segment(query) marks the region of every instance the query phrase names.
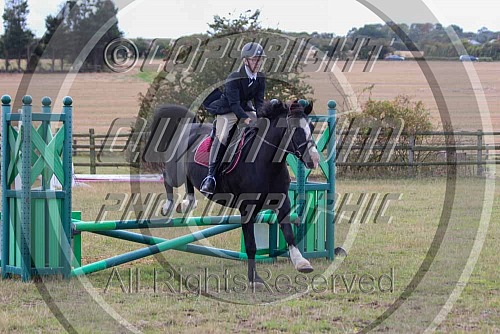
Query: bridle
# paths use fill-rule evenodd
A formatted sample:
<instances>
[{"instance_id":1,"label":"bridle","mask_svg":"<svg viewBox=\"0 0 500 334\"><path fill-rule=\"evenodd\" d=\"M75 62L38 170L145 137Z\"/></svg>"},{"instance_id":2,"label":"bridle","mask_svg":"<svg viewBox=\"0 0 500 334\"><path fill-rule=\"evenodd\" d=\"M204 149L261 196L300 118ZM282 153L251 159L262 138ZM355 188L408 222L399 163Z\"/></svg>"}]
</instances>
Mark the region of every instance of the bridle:
<instances>
[{"instance_id":1,"label":"bridle","mask_svg":"<svg viewBox=\"0 0 500 334\"><path fill-rule=\"evenodd\" d=\"M293 129L289 122L289 119L293 117L287 115L287 128L284 135L286 137L289 133L291 136L292 151L285 148L280 147L270 142L263 137L262 137L257 134L256 133L256 137L260 138L264 143L272 147L282 151L286 153L290 153L294 155L298 158L301 159L303 155L300 151L301 148L305 146L310 144L315 145L314 139L310 138L305 141L305 142L298 144L295 141L293 135Z\"/></svg>"}]
</instances>

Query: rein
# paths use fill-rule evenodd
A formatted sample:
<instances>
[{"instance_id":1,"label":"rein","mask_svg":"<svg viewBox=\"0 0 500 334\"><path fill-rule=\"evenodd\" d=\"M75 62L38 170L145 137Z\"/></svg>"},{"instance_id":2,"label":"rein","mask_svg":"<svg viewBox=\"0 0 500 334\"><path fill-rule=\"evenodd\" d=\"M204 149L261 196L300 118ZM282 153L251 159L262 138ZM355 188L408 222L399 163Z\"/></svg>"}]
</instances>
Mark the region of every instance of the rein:
<instances>
[{"instance_id":1,"label":"rein","mask_svg":"<svg viewBox=\"0 0 500 334\"><path fill-rule=\"evenodd\" d=\"M263 137L260 136L256 134L256 137L261 139L264 143L272 147L287 153L291 153L293 154L295 153L291 151L280 147L275 145L267 140Z\"/></svg>"},{"instance_id":2,"label":"rein","mask_svg":"<svg viewBox=\"0 0 500 334\"><path fill-rule=\"evenodd\" d=\"M304 146L310 144L315 145L314 139L309 139L299 145L295 144L295 142L292 135L291 141L294 151L289 150L285 148L280 147L274 144L263 137L258 135L258 132L253 132L251 131L248 138L241 147L236 150L235 154L240 153L250 142L253 137L259 138L264 143L272 147L281 151L295 155L296 157L300 159L302 158L302 154L300 153L300 149ZM287 133L291 133L290 126L288 122L289 117L287 117L287 128L285 132L285 137Z\"/></svg>"},{"instance_id":3,"label":"rein","mask_svg":"<svg viewBox=\"0 0 500 334\"><path fill-rule=\"evenodd\" d=\"M305 146L311 143L311 144L315 145L315 144L314 140L310 139L309 139L302 143L298 145L296 145L294 141L292 135L291 141L294 151L291 151L287 149L283 148L280 147L270 142L263 137L262 137L257 134L255 136L260 139L266 144L272 147L282 151L288 153L294 154L299 160L302 156L301 152L300 154L300 149L304 146ZM287 129L285 133L285 137L287 133L291 133L290 128L290 126L288 122L289 117L287 117Z\"/></svg>"}]
</instances>

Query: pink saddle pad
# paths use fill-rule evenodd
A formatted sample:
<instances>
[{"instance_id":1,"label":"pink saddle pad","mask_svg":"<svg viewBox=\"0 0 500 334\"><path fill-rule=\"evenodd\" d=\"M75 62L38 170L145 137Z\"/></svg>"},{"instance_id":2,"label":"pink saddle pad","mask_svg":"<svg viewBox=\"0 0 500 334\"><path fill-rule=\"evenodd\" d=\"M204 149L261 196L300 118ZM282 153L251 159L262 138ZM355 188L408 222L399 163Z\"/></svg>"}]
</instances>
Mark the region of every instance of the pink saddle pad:
<instances>
[{"instance_id":1,"label":"pink saddle pad","mask_svg":"<svg viewBox=\"0 0 500 334\"><path fill-rule=\"evenodd\" d=\"M194 161L198 164L203 166L208 167L209 163L209 159L210 151L212 143L212 139L210 137L206 137L200 144L196 150L194 157ZM228 174L234 170L238 163L240 159L241 155L241 149L244 143L245 135L243 135L238 145L238 149L231 162L229 167L224 169L224 174Z\"/></svg>"}]
</instances>

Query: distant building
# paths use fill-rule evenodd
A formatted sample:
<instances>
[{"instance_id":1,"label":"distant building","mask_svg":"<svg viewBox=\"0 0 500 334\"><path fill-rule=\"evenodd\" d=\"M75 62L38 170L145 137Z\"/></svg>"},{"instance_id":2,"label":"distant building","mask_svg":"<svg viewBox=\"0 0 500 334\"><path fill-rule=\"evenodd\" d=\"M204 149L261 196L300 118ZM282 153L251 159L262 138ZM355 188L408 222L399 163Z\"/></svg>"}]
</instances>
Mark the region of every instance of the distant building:
<instances>
[{"instance_id":1,"label":"distant building","mask_svg":"<svg viewBox=\"0 0 500 334\"><path fill-rule=\"evenodd\" d=\"M469 44L477 46L477 45L481 45L481 43L473 39L469 39L468 42Z\"/></svg>"}]
</instances>

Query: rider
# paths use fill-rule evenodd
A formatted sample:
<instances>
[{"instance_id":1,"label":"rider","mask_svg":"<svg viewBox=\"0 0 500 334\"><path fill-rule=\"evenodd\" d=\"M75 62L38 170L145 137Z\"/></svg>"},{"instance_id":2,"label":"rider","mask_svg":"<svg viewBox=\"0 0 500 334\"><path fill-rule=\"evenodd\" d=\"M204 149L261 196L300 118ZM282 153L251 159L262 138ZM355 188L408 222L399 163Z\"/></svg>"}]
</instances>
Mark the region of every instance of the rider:
<instances>
[{"instance_id":1,"label":"rider","mask_svg":"<svg viewBox=\"0 0 500 334\"><path fill-rule=\"evenodd\" d=\"M213 194L216 186L215 174L227 148L229 132L234 125L241 120L246 124L250 124L252 118L256 119L256 111L263 106L266 82L265 75L260 70L262 57L265 57L264 49L259 43L251 42L244 45L241 51L241 57L245 64L236 72L231 73L226 80L223 93L220 98L212 102L207 109L213 114L217 115L216 130L216 135L211 147L209 160L208 175L203 181L201 186L200 191L206 194ZM252 99L255 103L255 108L252 101Z\"/></svg>"}]
</instances>

